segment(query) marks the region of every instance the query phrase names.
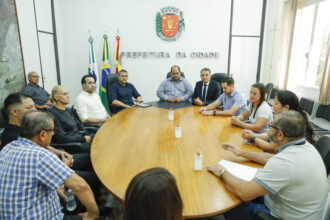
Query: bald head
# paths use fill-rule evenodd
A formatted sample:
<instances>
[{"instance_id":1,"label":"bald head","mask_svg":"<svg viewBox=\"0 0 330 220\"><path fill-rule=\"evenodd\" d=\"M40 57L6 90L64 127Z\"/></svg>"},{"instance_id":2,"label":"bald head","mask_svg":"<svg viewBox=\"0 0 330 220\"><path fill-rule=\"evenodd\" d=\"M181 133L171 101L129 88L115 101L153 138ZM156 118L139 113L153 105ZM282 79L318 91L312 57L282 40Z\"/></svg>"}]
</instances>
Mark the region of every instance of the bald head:
<instances>
[{"instance_id":1,"label":"bald head","mask_svg":"<svg viewBox=\"0 0 330 220\"><path fill-rule=\"evenodd\" d=\"M306 130L306 123L304 118L299 112L291 110L290 110L280 113L275 119L275 127L283 132L283 133L287 138L294 139L302 138L305 136Z\"/></svg>"}]
</instances>

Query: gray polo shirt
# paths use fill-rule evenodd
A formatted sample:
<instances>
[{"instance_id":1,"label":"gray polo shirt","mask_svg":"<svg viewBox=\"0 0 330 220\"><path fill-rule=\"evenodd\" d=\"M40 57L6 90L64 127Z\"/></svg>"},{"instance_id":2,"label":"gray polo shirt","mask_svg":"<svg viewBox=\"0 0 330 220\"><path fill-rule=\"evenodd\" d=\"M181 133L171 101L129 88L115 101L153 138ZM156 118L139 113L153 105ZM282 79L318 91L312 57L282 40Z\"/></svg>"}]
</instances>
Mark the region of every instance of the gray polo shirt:
<instances>
[{"instance_id":1,"label":"gray polo shirt","mask_svg":"<svg viewBox=\"0 0 330 220\"><path fill-rule=\"evenodd\" d=\"M327 208L328 192L328 187L326 171L323 160L313 145L309 144L305 138L289 142L278 149L278 153L268 160L265 166L256 176L254 180L271 193L265 195L265 205L271 210L271 214L276 217L281 219L304 220L320 220L325 218L324 215Z\"/></svg>"},{"instance_id":2,"label":"gray polo shirt","mask_svg":"<svg viewBox=\"0 0 330 220\"><path fill-rule=\"evenodd\" d=\"M32 98L35 104L39 105L43 105L48 101L49 97L50 96L48 92L43 89L43 88L38 85L33 85L29 83L26 87L23 88L22 93L24 95Z\"/></svg>"}]
</instances>

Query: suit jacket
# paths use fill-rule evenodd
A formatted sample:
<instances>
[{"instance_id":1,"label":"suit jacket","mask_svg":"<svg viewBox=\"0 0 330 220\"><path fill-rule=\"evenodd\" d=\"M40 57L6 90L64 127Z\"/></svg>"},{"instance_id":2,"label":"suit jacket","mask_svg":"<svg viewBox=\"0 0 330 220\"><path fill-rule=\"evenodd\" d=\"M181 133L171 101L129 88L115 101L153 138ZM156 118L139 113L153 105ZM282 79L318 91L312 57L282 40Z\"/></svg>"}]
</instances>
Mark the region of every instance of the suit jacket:
<instances>
[{"instance_id":1,"label":"suit jacket","mask_svg":"<svg viewBox=\"0 0 330 220\"><path fill-rule=\"evenodd\" d=\"M206 100L203 105L207 105L211 103L217 99L221 94L220 84L216 81L212 80L211 79L207 90ZM194 92L192 96L192 101L193 105L195 105L194 101L198 96L201 100L202 98L203 83L202 81L198 81L195 86Z\"/></svg>"}]
</instances>

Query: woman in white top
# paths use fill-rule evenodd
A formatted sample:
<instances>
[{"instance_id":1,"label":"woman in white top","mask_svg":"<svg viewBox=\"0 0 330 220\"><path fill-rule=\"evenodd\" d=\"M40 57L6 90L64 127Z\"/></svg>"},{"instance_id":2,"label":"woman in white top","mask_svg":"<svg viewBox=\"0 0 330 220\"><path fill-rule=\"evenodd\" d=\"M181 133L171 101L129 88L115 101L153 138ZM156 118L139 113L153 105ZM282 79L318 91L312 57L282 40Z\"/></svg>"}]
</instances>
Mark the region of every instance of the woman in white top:
<instances>
[{"instance_id":1,"label":"woman in white top","mask_svg":"<svg viewBox=\"0 0 330 220\"><path fill-rule=\"evenodd\" d=\"M272 110L268 104L265 100L265 94L266 90L265 86L261 83L256 83L252 85L250 92L250 103L247 109L243 113L238 116L233 116L231 119L231 124L238 126L242 128L249 129L255 132L264 132L269 130L269 126L273 119ZM248 122L244 121L248 120Z\"/></svg>"}]
</instances>

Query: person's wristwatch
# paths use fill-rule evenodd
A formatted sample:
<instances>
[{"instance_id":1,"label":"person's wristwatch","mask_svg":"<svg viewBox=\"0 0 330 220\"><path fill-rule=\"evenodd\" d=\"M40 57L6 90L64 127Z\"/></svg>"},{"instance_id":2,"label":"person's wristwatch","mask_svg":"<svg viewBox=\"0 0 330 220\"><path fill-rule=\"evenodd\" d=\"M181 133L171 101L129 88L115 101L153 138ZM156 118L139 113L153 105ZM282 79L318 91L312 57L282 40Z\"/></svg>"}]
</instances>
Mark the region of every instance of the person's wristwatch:
<instances>
[{"instance_id":1,"label":"person's wristwatch","mask_svg":"<svg viewBox=\"0 0 330 220\"><path fill-rule=\"evenodd\" d=\"M254 136L251 138L251 142L254 143L256 138L256 136Z\"/></svg>"},{"instance_id":2,"label":"person's wristwatch","mask_svg":"<svg viewBox=\"0 0 330 220\"><path fill-rule=\"evenodd\" d=\"M222 169L218 171L218 176L220 179L222 175L226 172L228 171L226 169Z\"/></svg>"},{"instance_id":3,"label":"person's wristwatch","mask_svg":"<svg viewBox=\"0 0 330 220\"><path fill-rule=\"evenodd\" d=\"M213 116L216 116L216 110L213 111Z\"/></svg>"}]
</instances>

